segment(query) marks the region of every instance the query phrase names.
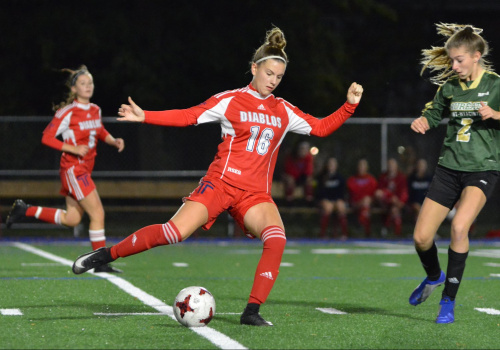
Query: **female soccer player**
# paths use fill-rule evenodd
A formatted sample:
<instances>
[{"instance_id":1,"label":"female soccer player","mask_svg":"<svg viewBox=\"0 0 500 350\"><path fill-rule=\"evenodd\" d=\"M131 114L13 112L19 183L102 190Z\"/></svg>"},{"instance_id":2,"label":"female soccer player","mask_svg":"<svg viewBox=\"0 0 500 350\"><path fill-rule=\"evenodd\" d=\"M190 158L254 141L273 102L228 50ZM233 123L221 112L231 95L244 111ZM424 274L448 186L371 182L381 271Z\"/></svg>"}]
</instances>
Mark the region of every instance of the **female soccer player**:
<instances>
[{"instance_id":1,"label":"female soccer player","mask_svg":"<svg viewBox=\"0 0 500 350\"><path fill-rule=\"evenodd\" d=\"M272 94L283 78L288 61L285 51L286 40L280 28L274 28L267 33L266 42L255 52L251 62L252 82L246 87L217 94L197 106L182 110L144 111L129 98L130 105L123 104L119 110L120 120L181 127L212 122L221 123L222 141L219 145L217 153L205 176L201 180L199 186L186 198L178 211L167 223L148 226L137 231L114 246L85 254L77 258L73 266L74 273L79 274L106 263L161 245L176 244L186 239L200 226L207 230L221 213L227 209L248 237L261 239L263 243L263 252L256 271L248 304L240 319L241 324L261 326L273 325L259 315L260 305L265 302L276 280L286 241L284 226L276 205L271 197L271 187L279 146L288 131L325 137L329 135L351 116L360 100L363 90L361 85L353 83L348 90L346 103L338 110L324 119L317 119L284 100Z\"/></svg>"},{"instance_id":2,"label":"female soccer player","mask_svg":"<svg viewBox=\"0 0 500 350\"><path fill-rule=\"evenodd\" d=\"M454 312L455 298L462 279L469 248L468 232L470 227L492 193L498 178L500 167L500 155L498 151L500 144L500 77L492 71L485 58L488 53L488 44L480 34L482 30L469 25L437 24L438 33L448 38L444 46L423 50L423 71L428 68L439 73L431 81L440 85L433 100L427 104L421 117L414 120L410 126L413 131L423 134L432 127L436 127L443 118L449 118L446 135L433 179L417 220L414 232L415 247L427 275L421 284L414 290L409 299L410 304L417 305L425 301L437 286L445 284L436 323L454 323ZM460 203L451 224L451 240L448 252L448 263L446 276L441 269L434 237L440 225L459 199Z\"/></svg>"},{"instance_id":3,"label":"female soccer player","mask_svg":"<svg viewBox=\"0 0 500 350\"><path fill-rule=\"evenodd\" d=\"M326 235L327 229L332 213L335 212L341 229L341 239L346 240L348 236L347 207L345 199L345 191L346 185L344 177L338 172L338 160L334 157L330 157L325 162L322 170L317 178L317 190L316 197L319 202L320 216L320 237L325 239Z\"/></svg>"},{"instance_id":4,"label":"female soccer player","mask_svg":"<svg viewBox=\"0 0 500 350\"><path fill-rule=\"evenodd\" d=\"M32 217L49 223L75 227L81 222L84 211L90 217L89 230L89 236L93 250L106 246L105 235L105 216L102 204L91 175L95 163L97 141L101 140L114 147L120 152L124 149L124 140L120 138L114 138L103 126L101 116L101 109L96 105L90 102L94 89L93 78L86 66L82 65L75 71L67 69L62 71L71 73L67 82L69 90L68 98L55 107L56 112L54 117L43 133L42 144L63 152L60 163L60 176L62 185L60 192L66 199L66 210L37 206L27 205L21 198L15 201L6 222L7 227L24 217ZM107 264L96 268L96 272L122 272ZM58 136L62 137L63 141L59 140Z\"/></svg>"}]
</instances>

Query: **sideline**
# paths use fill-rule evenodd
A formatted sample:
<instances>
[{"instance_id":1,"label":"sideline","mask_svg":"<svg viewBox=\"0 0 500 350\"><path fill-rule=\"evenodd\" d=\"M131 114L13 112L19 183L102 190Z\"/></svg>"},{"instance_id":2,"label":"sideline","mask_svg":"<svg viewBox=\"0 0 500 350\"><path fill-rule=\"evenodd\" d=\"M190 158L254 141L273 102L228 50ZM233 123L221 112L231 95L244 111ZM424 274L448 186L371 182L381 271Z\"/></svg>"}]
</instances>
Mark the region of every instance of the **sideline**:
<instances>
[{"instance_id":1,"label":"sideline","mask_svg":"<svg viewBox=\"0 0 500 350\"><path fill-rule=\"evenodd\" d=\"M140 301L163 314L167 315L176 322L177 321L173 313L173 308L155 297L136 287L124 279L108 273L101 273L97 274L92 272L86 272L105 279L106 279L130 295L140 300ZM223 334L207 326L203 327L197 328L188 328L209 341L216 346L222 349L247 349L243 345ZM73 265L73 261L60 257L27 244L18 242L15 242L11 245L20 249L34 254L70 267Z\"/></svg>"}]
</instances>

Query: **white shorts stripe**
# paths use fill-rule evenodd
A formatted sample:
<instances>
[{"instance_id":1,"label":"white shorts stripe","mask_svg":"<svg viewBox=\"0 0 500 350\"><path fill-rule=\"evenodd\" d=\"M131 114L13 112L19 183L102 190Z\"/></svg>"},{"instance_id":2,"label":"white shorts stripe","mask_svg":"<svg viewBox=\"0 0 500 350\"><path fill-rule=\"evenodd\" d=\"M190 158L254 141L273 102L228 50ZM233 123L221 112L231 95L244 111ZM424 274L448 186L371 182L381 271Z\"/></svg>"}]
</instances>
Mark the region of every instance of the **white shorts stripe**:
<instances>
[{"instance_id":1,"label":"white shorts stripe","mask_svg":"<svg viewBox=\"0 0 500 350\"><path fill-rule=\"evenodd\" d=\"M68 182L68 186L70 190L71 193L72 191L75 195L77 200L81 200L85 198L82 191L79 186L79 184L74 173L74 166L68 170L68 171L66 175Z\"/></svg>"}]
</instances>

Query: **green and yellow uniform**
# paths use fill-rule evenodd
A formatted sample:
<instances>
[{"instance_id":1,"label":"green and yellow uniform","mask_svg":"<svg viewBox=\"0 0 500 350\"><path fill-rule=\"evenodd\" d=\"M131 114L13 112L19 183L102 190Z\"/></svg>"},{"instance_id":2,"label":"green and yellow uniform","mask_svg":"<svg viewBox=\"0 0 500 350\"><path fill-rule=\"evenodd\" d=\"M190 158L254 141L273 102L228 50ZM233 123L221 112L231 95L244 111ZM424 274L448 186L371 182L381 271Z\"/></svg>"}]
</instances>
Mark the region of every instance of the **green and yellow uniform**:
<instances>
[{"instance_id":1,"label":"green and yellow uniform","mask_svg":"<svg viewBox=\"0 0 500 350\"><path fill-rule=\"evenodd\" d=\"M446 136L441 151L438 164L453 170L471 172L494 170L500 171L500 121L489 119L484 122L478 112L482 102L496 111L500 111L500 75L490 71L484 71L476 80L465 83L457 77L452 77L439 88L433 100L427 104L422 114L427 120L431 128L438 126L442 119L449 117Z\"/></svg>"}]
</instances>

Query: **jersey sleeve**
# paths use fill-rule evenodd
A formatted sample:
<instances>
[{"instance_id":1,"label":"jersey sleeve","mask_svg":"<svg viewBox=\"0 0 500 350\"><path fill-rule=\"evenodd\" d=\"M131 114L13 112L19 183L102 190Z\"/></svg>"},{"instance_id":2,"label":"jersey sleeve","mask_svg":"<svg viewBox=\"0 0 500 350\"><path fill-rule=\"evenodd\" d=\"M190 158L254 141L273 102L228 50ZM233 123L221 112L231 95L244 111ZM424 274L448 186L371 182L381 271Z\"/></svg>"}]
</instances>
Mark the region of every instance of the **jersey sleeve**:
<instances>
[{"instance_id":1,"label":"jersey sleeve","mask_svg":"<svg viewBox=\"0 0 500 350\"><path fill-rule=\"evenodd\" d=\"M319 119L301 111L301 110L294 106L287 104L287 108L290 118L290 131L301 134L308 134L320 137L324 137L328 136L340 127L354 112L358 104L352 104L345 102L339 109L325 118Z\"/></svg>"},{"instance_id":2,"label":"jersey sleeve","mask_svg":"<svg viewBox=\"0 0 500 350\"><path fill-rule=\"evenodd\" d=\"M67 126L66 124L71 112L69 114L63 115L56 114L52 120L47 126L43 132L42 140L42 144L55 149L61 151L64 143L56 137L61 134Z\"/></svg>"},{"instance_id":3,"label":"jersey sleeve","mask_svg":"<svg viewBox=\"0 0 500 350\"><path fill-rule=\"evenodd\" d=\"M437 127L442 119L448 114L447 111L449 111L449 105L450 99L445 97L446 86L444 85L438 88L438 90L435 95L434 99L426 104L422 112L422 116L423 116L427 119L428 123L431 128Z\"/></svg>"},{"instance_id":4,"label":"jersey sleeve","mask_svg":"<svg viewBox=\"0 0 500 350\"><path fill-rule=\"evenodd\" d=\"M149 124L165 126L184 127L191 125L196 125L204 123L220 121L229 102L228 99L221 100L213 96L205 102L193 107L185 109L179 109L160 111L145 111L145 118L144 122Z\"/></svg>"}]
</instances>

